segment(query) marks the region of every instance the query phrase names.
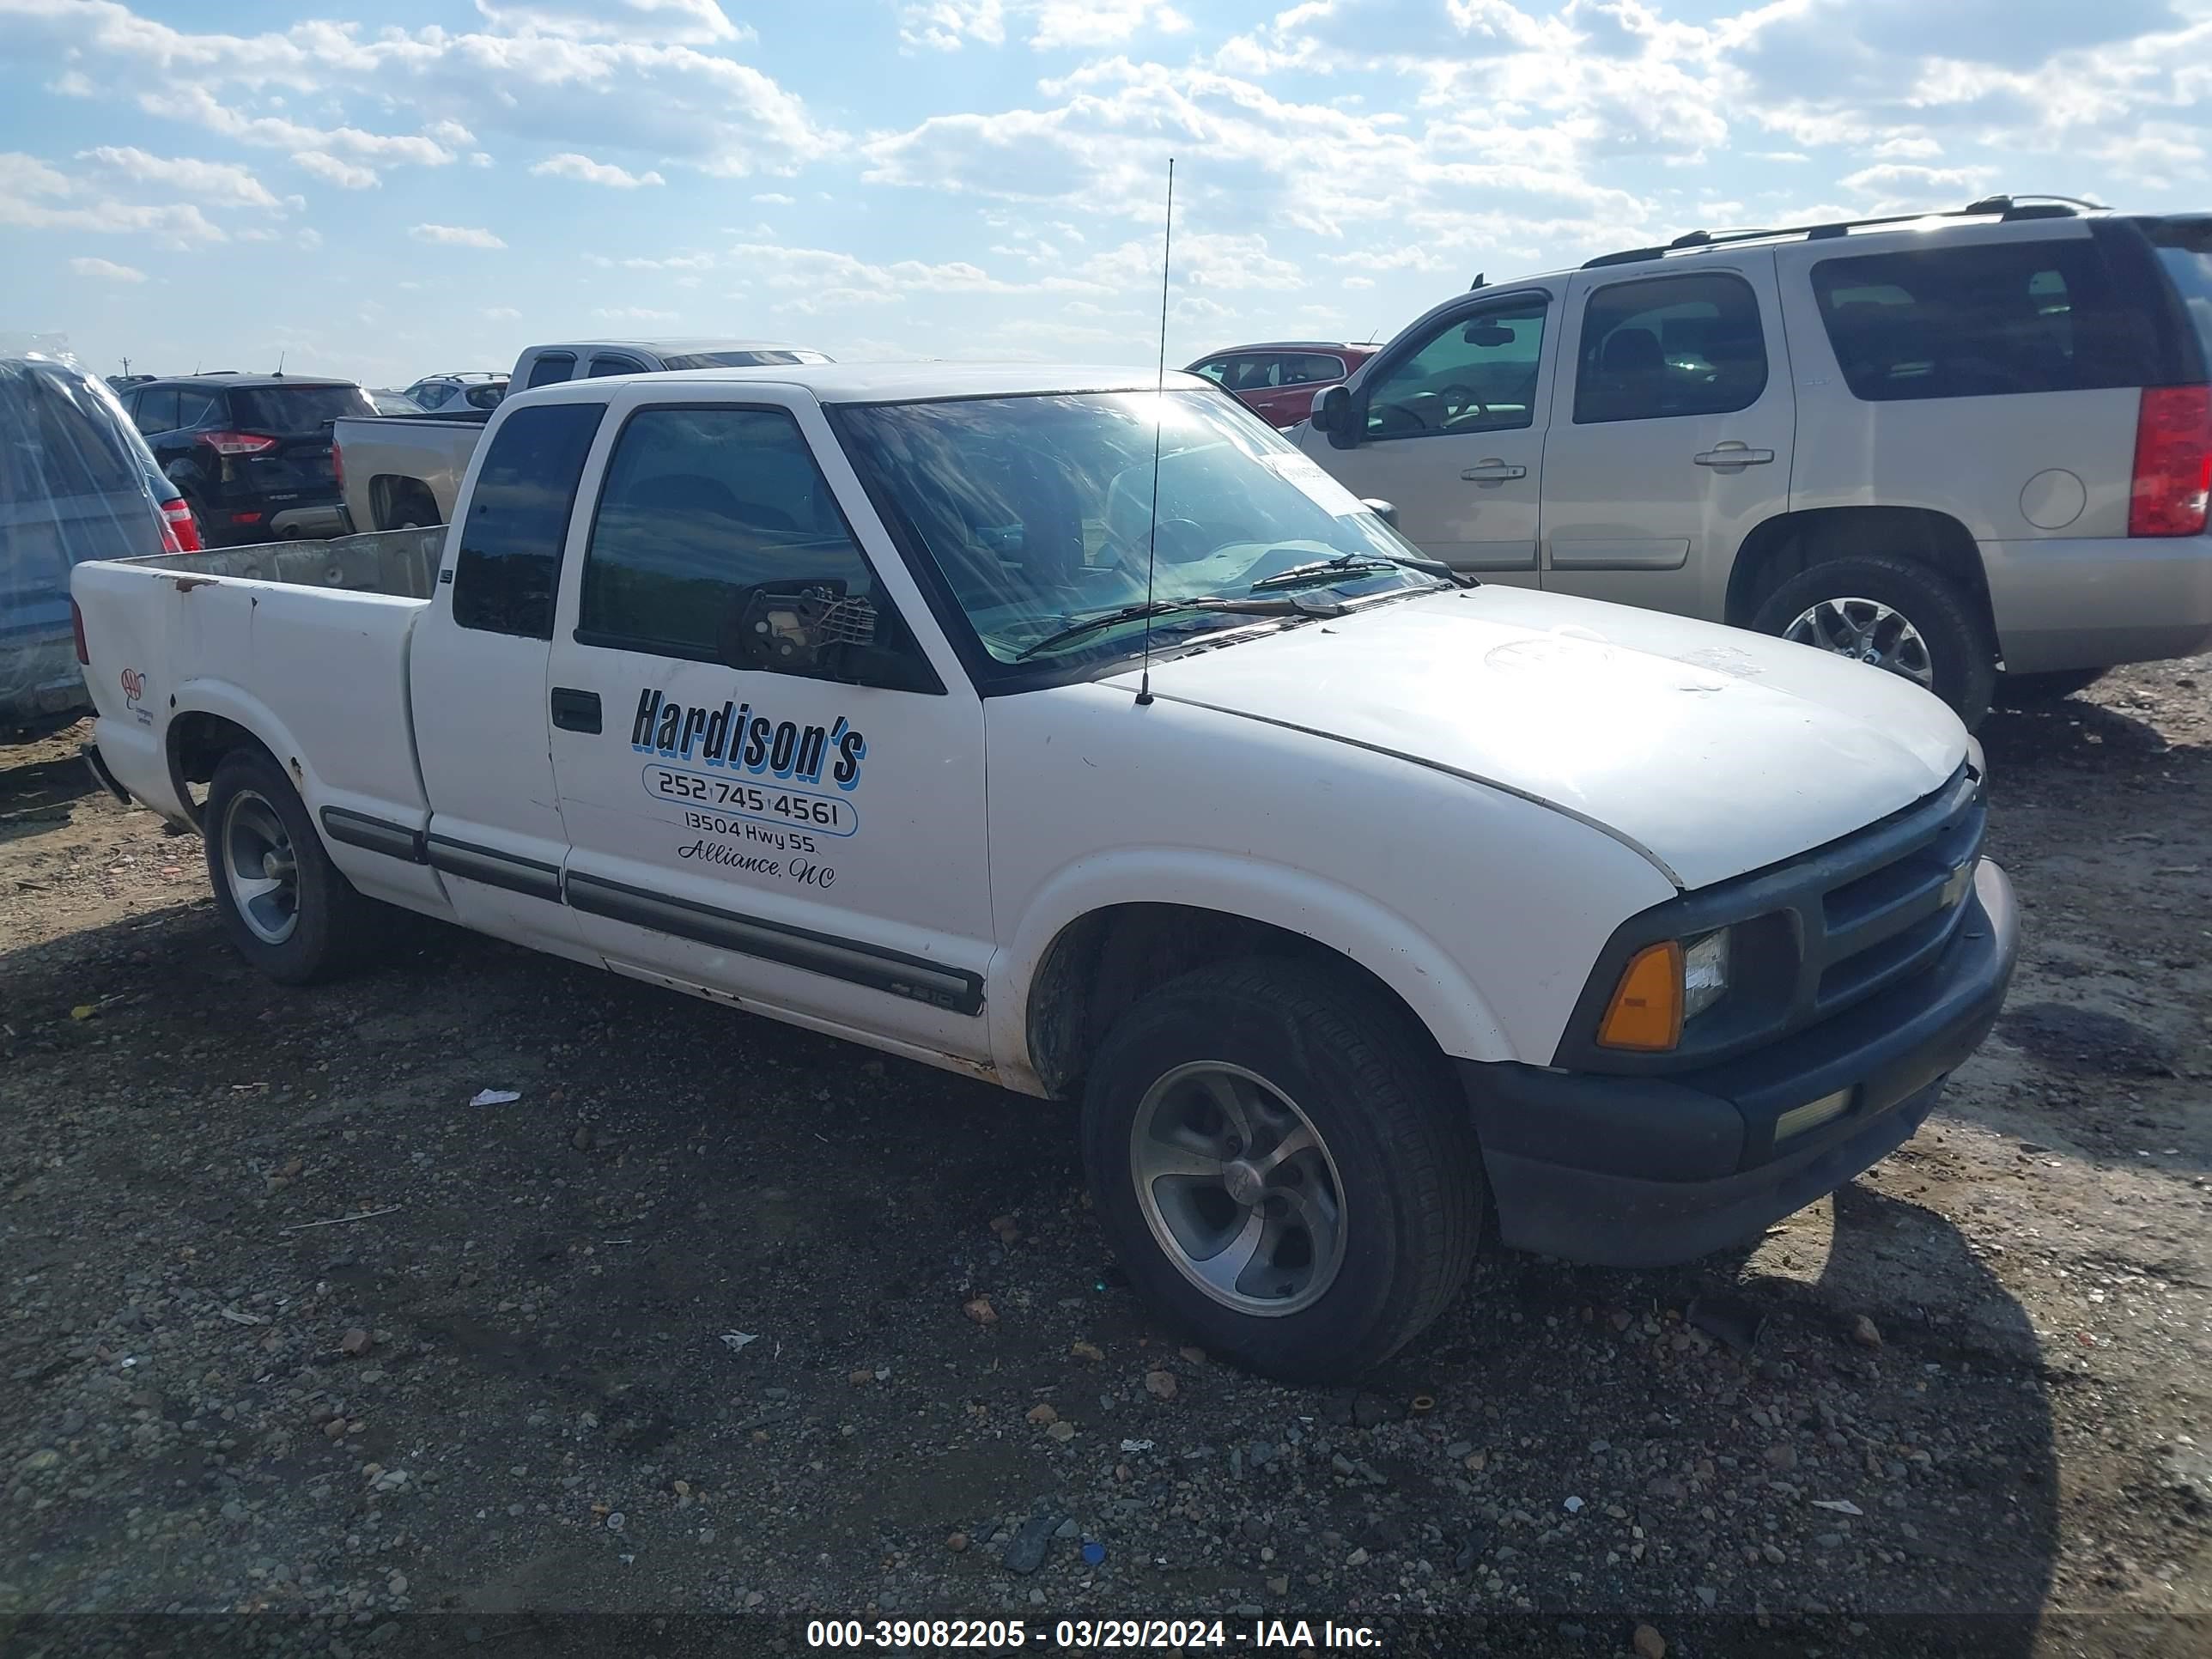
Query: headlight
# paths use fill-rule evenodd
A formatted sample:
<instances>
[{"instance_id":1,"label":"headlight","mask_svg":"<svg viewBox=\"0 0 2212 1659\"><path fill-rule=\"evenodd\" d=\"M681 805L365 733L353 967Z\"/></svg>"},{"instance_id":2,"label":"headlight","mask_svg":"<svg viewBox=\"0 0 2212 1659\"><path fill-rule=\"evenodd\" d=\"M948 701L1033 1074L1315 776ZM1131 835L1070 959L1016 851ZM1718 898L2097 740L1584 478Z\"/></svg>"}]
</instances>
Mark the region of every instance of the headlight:
<instances>
[{"instance_id":1,"label":"headlight","mask_svg":"<svg viewBox=\"0 0 2212 1659\"><path fill-rule=\"evenodd\" d=\"M1683 1018L1692 1019L1718 1001L1729 988L1730 965L1730 930L1723 928L1685 944L1683 964Z\"/></svg>"},{"instance_id":2,"label":"headlight","mask_svg":"<svg viewBox=\"0 0 2212 1659\"><path fill-rule=\"evenodd\" d=\"M1601 1023L1597 1041L1604 1047L1645 1052L1666 1052L1677 1047L1685 1022L1714 1006L1728 991L1730 964L1729 930L1724 928L1685 941L1668 940L1644 948L1628 963Z\"/></svg>"}]
</instances>

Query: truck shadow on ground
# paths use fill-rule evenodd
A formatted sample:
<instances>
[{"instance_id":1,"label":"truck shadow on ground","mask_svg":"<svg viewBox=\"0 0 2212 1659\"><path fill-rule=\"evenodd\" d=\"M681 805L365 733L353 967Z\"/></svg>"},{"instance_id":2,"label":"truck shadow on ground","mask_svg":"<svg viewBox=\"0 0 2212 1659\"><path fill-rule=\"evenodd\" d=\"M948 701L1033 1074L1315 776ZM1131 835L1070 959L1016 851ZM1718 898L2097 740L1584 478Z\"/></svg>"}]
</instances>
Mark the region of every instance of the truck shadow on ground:
<instances>
[{"instance_id":1,"label":"truck shadow on ground","mask_svg":"<svg viewBox=\"0 0 2212 1659\"><path fill-rule=\"evenodd\" d=\"M98 787L84 762L77 757L53 757L42 750L14 754L0 746L0 843L43 832L69 818L72 805L97 793ZM43 757L34 759L22 757L34 752Z\"/></svg>"}]
</instances>

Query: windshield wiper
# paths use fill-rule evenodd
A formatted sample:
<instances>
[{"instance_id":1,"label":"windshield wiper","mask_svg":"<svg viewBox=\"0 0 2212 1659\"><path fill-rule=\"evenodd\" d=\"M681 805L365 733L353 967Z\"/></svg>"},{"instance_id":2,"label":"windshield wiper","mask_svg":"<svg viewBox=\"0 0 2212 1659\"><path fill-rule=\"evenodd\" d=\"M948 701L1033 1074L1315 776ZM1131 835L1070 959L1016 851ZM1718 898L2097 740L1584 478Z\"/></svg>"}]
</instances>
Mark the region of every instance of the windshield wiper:
<instances>
[{"instance_id":1,"label":"windshield wiper","mask_svg":"<svg viewBox=\"0 0 2212 1659\"><path fill-rule=\"evenodd\" d=\"M1251 584L1250 592L1258 592L1273 589L1336 581L1348 577L1398 568L1410 568L1443 580L1466 586L1474 585L1443 562L1422 558L1396 558L1382 556L1346 554L1295 565Z\"/></svg>"},{"instance_id":2,"label":"windshield wiper","mask_svg":"<svg viewBox=\"0 0 2212 1659\"><path fill-rule=\"evenodd\" d=\"M1303 598L1258 599L1205 597L1179 599L1163 599L1126 605L1078 621L1030 644L1018 653L1015 661L1024 661L1048 649L1091 632L1121 623L1187 611L1210 611L1261 616L1316 617L1342 616L1348 608L1336 602Z\"/></svg>"}]
</instances>

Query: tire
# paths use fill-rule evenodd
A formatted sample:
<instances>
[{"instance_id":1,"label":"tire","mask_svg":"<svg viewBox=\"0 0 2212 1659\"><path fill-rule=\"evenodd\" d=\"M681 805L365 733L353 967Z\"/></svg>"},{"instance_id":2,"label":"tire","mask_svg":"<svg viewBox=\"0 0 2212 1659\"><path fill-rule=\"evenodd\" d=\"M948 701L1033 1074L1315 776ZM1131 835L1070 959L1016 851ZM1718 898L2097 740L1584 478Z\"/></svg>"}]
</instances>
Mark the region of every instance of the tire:
<instances>
[{"instance_id":1,"label":"tire","mask_svg":"<svg viewBox=\"0 0 2212 1659\"><path fill-rule=\"evenodd\" d=\"M2098 682L2110 671L2106 667L2021 674L2007 673L1998 674L1992 700L1997 706L2015 708L2039 707L2064 700Z\"/></svg>"},{"instance_id":2,"label":"tire","mask_svg":"<svg viewBox=\"0 0 2212 1659\"><path fill-rule=\"evenodd\" d=\"M206 860L217 908L233 944L251 965L280 984L303 985L334 979L356 965L384 937L386 908L361 896L330 861L302 801L274 759L257 750L234 750L215 769L203 816ZM256 894L264 880L276 884Z\"/></svg>"},{"instance_id":3,"label":"tire","mask_svg":"<svg viewBox=\"0 0 2212 1659\"><path fill-rule=\"evenodd\" d=\"M1301 1383L1346 1378L1387 1360L1441 1314L1462 1286L1474 1255L1487 1194L1466 1103L1424 1056L1428 1040L1409 1018L1352 976L1285 959L1252 957L1200 969L1155 989L1128 1009L1102 1043L1089 1072L1081 1132L1092 1200L1131 1282L1151 1305L1211 1351L1267 1376ZM1283 1159L1254 1193L1253 1170L1302 1120L1316 1143ZM1249 1228L1261 1246L1233 1278L1220 1265ZM1218 1161L1240 1120L1249 1132L1236 1171ZM1158 1173L1161 1158L1193 1161L1200 1174ZM1201 1288L1200 1271L1218 1273L1224 1289ZM1225 1089L1237 1115L1218 1105Z\"/></svg>"},{"instance_id":4,"label":"tire","mask_svg":"<svg viewBox=\"0 0 2212 1659\"><path fill-rule=\"evenodd\" d=\"M1868 661L1861 652L1837 641L1837 630L1808 621L1824 604L1841 604L1854 620L1873 614L1856 606L1879 607L1907 623L1925 649L1919 653L1900 648L1886 617L1871 633L1872 646L1887 659L1876 664L1923 684L1947 702L1970 728L1988 711L1996 675L1994 640L1975 603L1952 580L1920 562L1881 556L1859 556L1818 562L1785 581L1761 603L1750 622L1753 630L1784 637L1818 634L1800 641Z\"/></svg>"}]
</instances>

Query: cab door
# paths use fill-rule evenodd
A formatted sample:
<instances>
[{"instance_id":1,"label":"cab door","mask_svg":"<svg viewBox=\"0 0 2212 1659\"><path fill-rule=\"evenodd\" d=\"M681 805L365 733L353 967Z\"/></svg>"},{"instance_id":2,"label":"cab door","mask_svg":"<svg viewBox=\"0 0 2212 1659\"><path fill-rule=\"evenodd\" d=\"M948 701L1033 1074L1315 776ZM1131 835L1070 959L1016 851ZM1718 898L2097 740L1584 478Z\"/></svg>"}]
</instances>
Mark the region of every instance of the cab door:
<instances>
[{"instance_id":1,"label":"cab door","mask_svg":"<svg viewBox=\"0 0 2212 1659\"><path fill-rule=\"evenodd\" d=\"M551 658L552 755L562 817L571 837L565 890L585 939L617 970L737 1000L823 1030L888 1033L939 1055L988 1059L981 992L993 943L988 887L981 702L938 637L941 667L911 626L927 611L894 553L878 564L862 547L889 545L811 396L787 386L647 384L618 395L608 418L617 424L578 569L565 591Z\"/></svg>"},{"instance_id":2,"label":"cab door","mask_svg":"<svg viewBox=\"0 0 2212 1659\"><path fill-rule=\"evenodd\" d=\"M1717 620L1724 615L1728 568L1742 538L1759 521L1788 507L1796 406L1771 250L1748 250L1738 257L1700 256L1692 269L1625 265L1577 272L1568 285L1561 405L1547 441L1542 514L1546 589Z\"/></svg>"},{"instance_id":3,"label":"cab door","mask_svg":"<svg viewBox=\"0 0 2212 1659\"><path fill-rule=\"evenodd\" d=\"M1550 418L1554 296L1541 287L1471 296L1410 328L1368 365L1352 392L1348 414L1337 429L1301 435L1307 452L1357 496L1393 503L1398 529L1431 556L1493 581L1537 586L1540 506L1545 465L1545 428Z\"/></svg>"}]
</instances>

